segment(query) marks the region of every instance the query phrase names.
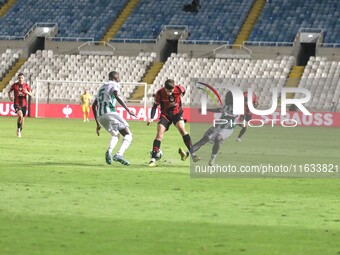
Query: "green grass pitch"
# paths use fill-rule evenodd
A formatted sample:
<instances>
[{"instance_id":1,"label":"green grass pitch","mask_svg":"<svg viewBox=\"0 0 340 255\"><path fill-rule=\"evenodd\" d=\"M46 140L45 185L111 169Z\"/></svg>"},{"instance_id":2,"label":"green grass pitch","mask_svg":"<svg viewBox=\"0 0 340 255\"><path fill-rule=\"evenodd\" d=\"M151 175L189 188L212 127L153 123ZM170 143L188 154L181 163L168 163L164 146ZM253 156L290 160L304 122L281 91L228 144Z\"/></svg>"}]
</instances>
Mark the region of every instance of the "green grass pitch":
<instances>
[{"instance_id":1,"label":"green grass pitch","mask_svg":"<svg viewBox=\"0 0 340 255\"><path fill-rule=\"evenodd\" d=\"M193 254L249 254L254 255L299 254L340 254L340 183L338 178L190 178L189 161L181 162L176 151L183 143L175 128L171 127L162 144L163 158L155 168L148 167L149 154L156 130L156 122L149 127L142 122L130 122L134 140L124 156L133 163L128 167L115 163L110 166L105 163L104 155L108 144L109 136L103 129L100 137L95 136L95 122L85 123L81 120L67 119L41 119L27 118L21 139L17 138L15 132L16 118L1 117L0 125L0 255L43 255L156 254ZM230 162L237 165L268 163L333 163L339 165L340 139L340 129L298 127L293 130L266 127L247 130L242 143L235 142L237 131L222 145ZM210 152L211 144L198 153L206 160Z\"/></svg>"}]
</instances>

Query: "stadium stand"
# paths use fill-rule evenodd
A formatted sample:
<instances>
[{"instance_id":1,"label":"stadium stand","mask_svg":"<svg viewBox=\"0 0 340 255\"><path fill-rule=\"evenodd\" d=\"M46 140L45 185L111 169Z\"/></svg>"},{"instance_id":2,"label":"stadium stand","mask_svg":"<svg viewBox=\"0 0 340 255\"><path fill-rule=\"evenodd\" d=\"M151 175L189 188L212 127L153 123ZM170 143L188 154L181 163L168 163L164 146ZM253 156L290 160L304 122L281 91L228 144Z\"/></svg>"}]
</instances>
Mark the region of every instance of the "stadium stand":
<instances>
[{"instance_id":1,"label":"stadium stand","mask_svg":"<svg viewBox=\"0 0 340 255\"><path fill-rule=\"evenodd\" d=\"M115 38L128 38L151 39L156 39L164 25L173 25L188 26L190 34L187 40L214 40L229 41L231 44L235 39L253 3L253 1L245 0L230 0L227 5L224 0L220 0L202 1L200 12L186 12L182 10L185 2L181 0L174 0L170 1L164 0L151 0L149 1L140 1L121 29L118 32Z\"/></svg>"},{"instance_id":2,"label":"stadium stand","mask_svg":"<svg viewBox=\"0 0 340 255\"><path fill-rule=\"evenodd\" d=\"M281 87L284 85L294 61L294 57L290 56L283 56L276 59L251 60L249 59L223 59L193 58L189 58L187 54L172 54L168 59L160 72L156 78L154 84L149 87L148 92L148 99L150 104L152 100L152 95L156 90L160 88L167 78L173 78L177 84L180 84L186 87L188 92L184 99L184 104L190 104L190 97L197 98L201 97L201 90L192 90L191 87L195 85L195 81L199 81L211 84L227 84L240 86L243 90L251 86L260 98L260 105L267 106L271 101L271 95L267 92L270 87ZM220 90L221 94L226 91Z\"/></svg>"},{"instance_id":3,"label":"stadium stand","mask_svg":"<svg viewBox=\"0 0 340 255\"><path fill-rule=\"evenodd\" d=\"M95 40L100 40L118 15L120 11L129 0L86 0L78 1L56 0L52 1L38 0L19 0L6 14L0 21L0 36L13 36L24 37L35 23L57 23L59 31L56 37L77 37L92 38Z\"/></svg>"},{"instance_id":4,"label":"stadium stand","mask_svg":"<svg viewBox=\"0 0 340 255\"><path fill-rule=\"evenodd\" d=\"M267 90L274 86L284 87L294 65L298 65L304 71L301 81L295 84L311 90L313 100L307 105L318 110L328 110L332 101L339 101L339 58L335 51L328 51L317 50L313 53L304 52L306 61L302 65L299 61L299 44L291 43L277 48L286 48L281 51L268 47L255 46L245 55L232 45L255 0L220 0L202 1L199 12L184 12L183 7L187 2L180 0L140 0L115 36L116 39L130 38L135 39L153 39L151 43L137 43L130 48L125 47L126 43L113 43L113 56L103 56L95 49L85 55L79 49L80 44L68 45L63 49L64 44L54 45L45 41L46 50L38 50L35 54L34 44L27 46L28 60L15 74L9 84L15 81L18 72L24 72L27 79L33 81L37 79L81 81L105 81L107 74L113 67L120 72L122 81L141 82L152 64L162 61L163 66L148 90L148 104L152 101L152 95L164 82L167 78L173 78L175 82L188 88L188 92L184 99L185 104L190 104L190 97L201 97L201 92L195 92L191 89L197 81L215 84L229 84L238 85L243 89L252 86L259 97L260 106L266 107L272 102ZM18 0L0 19L0 36L24 36L32 26L38 22L57 23L59 31L56 36L60 38L91 38L95 40L101 39L130 0L84 0L73 2L62 0L47 1L39 0ZM271 0L266 2L248 40L253 41L293 42L300 28L318 28L323 30L325 43L340 43L340 26L335 17L339 17L340 3L336 0L312 1ZM180 41L171 55L166 59L168 55L167 48L161 44L169 38L164 37L162 43L155 40L165 25L188 27L189 33L186 42ZM52 100L78 102L78 95L84 88L84 83L73 87L66 83L51 89ZM3 53L9 46L6 41L0 48L1 59L0 78L17 57L13 49L20 48L18 43L11 49L11 54ZM226 53L215 54L214 50L227 40L229 44ZM39 93L41 99L46 101L48 92L45 87ZM0 95L0 99L7 99L7 87ZM89 93L95 94L97 87L92 86ZM326 54L332 57L329 61L321 54ZM132 91L123 91L130 96ZM205 45L208 50L202 50ZM57 43L62 41L52 40Z\"/></svg>"},{"instance_id":5,"label":"stadium stand","mask_svg":"<svg viewBox=\"0 0 340 255\"><path fill-rule=\"evenodd\" d=\"M340 43L340 24L337 18L334 17L340 17L340 2L336 0L310 1L300 0L291 1L285 0L270 0L265 6L262 13L255 26L250 36L249 41L287 42L293 42L300 28L309 28L322 29L324 33L324 43Z\"/></svg>"},{"instance_id":6,"label":"stadium stand","mask_svg":"<svg viewBox=\"0 0 340 255\"><path fill-rule=\"evenodd\" d=\"M3 79L5 75L9 70L15 63L19 59L20 55L20 51L8 49L7 48L6 52L1 54L1 58L0 73L0 80L2 80Z\"/></svg>"},{"instance_id":7,"label":"stadium stand","mask_svg":"<svg viewBox=\"0 0 340 255\"><path fill-rule=\"evenodd\" d=\"M305 104L312 109L327 111L330 110L332 102L339 102L340 98L340 62L336 61L327 61L327 57L311 57L306 67L299 85L300 88L305 88L311 92L312 100ZM297 95L294 96L298 98L302 95Z\"/></svg>"},{"instance_id":8,"label":"stadium stand","mask_svg":"<svg viewBox=\"0 0 340 255\"><path fill-rule=\"evenodd\" d=\"M83 55L76 54L70 55L54 54L53 50L43 50L31 55L27 62L19 69L17 73L22 72L26 74L26 79L33 81L40 80L65 81L60 87L60 85L51 83L49 90L53 92L48 95L48 90L47 86L43 86L39 92L39 97L42 101L46 101L48 96L53 100L58 101L78 101L80 93L87 88L92 95L96 94L98 89L99 84L87 84L88 81L99 82L106 81L108 73L115 67L115 70L119 72L123 82L136 82L141 81L146 70L153 60L156 54L151 53L140 53L137 57L115 56ZM135 88L133 86L122 87L122 92L128 98ZM17 76L15 76L0 95L3 98L7 97L7 92L11 84L15 82ZM68 84L67 81L85 81L76 86ZM36 89L34 81L32 84L32 90Z\"/></svg>"}]
</instances>

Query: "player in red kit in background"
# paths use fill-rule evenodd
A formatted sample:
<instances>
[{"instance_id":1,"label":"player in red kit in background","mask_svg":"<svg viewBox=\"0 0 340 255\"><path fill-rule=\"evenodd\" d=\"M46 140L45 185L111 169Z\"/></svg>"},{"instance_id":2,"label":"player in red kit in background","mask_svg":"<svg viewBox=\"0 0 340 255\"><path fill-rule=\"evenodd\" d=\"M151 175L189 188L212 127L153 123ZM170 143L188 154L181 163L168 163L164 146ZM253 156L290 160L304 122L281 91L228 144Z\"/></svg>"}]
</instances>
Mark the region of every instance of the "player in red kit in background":
<instances>
[{"instance_id":1,"label":"player in red kit in background","mask_svg":"<svg viewBox=\"0 0 340 255\"><path fill-rule=\"evenodd\" d=\"M157 107L160 106L161 114L159 121L158 121L156 138L154 139L152 149L151 155L151 159L148 166L155 166L156 156L161 146L161 142L163 138L165 131L167 131L172 123L174 124L180 133L187 148L190 151L192 144L191 139L189 134L185 128L185 122L183 118L182 102L181 98L185 93L185 88L181 86L174 84L174 80L169 79L165 81L165 86L158 90L155 95L155 101L151 111L151 117L147 124L149 125L152 121L155 115ZM189 155L189 153L185 153L181 148L179 151L182 160L185 160Z\"/></svg>"},{"instance_id":2,"label":"player in red kit in background","mask_svg":"<svg viewBox=\"0 0 340 255\"><path fill-rule=\"evenodd\" d=\"M19 73L18 78L18 82L14 83L10 88L8 92L9 99L12 101L14 100L14 109L18 116L17 123L17 137L21 137L22 130L24 122L24 118L26 114L27 110L27 95L32 96L31 90L28 84L24 81L24 77L23 73ZM11 94L12 91L14 94L14 98Z\"/></svg>"},{"instance_id":3,"label":"player in red kit in background","mask_svg":"<svg viewBox=\"0 0 340 255\"><path fill-rule=\"evenodd\" d=\"M240 117L240 121L244 121L245 119L245 124L239 125L242 127L236 141L240 142L242 141L241 138L244 134L246 131L248 124L248 120L249 122L252 118L252 114L248 106L248 92L245 92L243 93L244 97L244 115L241 115ZM257 97L254 92L252 95L252 102L254 107L256 107L258 105L258 101Z\"/></svg>"}]
</instances>

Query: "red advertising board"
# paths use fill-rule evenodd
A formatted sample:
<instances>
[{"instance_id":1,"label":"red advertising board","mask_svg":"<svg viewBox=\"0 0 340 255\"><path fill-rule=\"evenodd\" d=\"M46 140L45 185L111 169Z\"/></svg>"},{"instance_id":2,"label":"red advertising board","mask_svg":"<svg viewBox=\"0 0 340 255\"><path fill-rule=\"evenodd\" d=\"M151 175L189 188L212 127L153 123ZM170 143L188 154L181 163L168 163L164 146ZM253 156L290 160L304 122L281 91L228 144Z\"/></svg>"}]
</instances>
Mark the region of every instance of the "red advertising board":
<instances>
[{"instance_id":1,"label":"red advertising board","mask_svg":"<svg viewBox=\"0 0 340 255\"><path fill-rule=\"evenodd\" d=\"M312 112L312 115L305 115L300 112L289 112L285 115L280 115L280 112L275 112L271 114L264 116L252 115L252 124L257 126L263 123L269 125L287 125L290 119L290 122L295 124L298 126L313 126L336 127L340 127L340 112ZM191 114L190 118L191 122L209 122L213 123L214 119L218 119L220 114L216 114L209 112L205 115L201 115L198 109L191 109Z\"/></svg>"},{"instance_id":2,"label":"red advertising board","mask_svg":"<svg viewBox=\"0 0 340 255\"><path fill-rule=\"evenodd\" d=\"M253 115L254 125L256 120L261 121L265 124L272 125L279 125L286 120L291 119L300 126L313 126L336 127L340 127L340 113L328 112L312 112L312 115L308 116L303 115L301 112L289 112L285 115L280 115L279 111L266 116L259 116ZM38 111L38 116L45 118L82 118L81 106L72 104L39 104ZM213 120L219 116L208 112L208 115L202 115L197 108L184 108L184 118L188 120L188 122L209 122L213 123ZM151 109L149 106L146 111L146 113L143 107L139 106L128 107L137 114L137 118L129 115L123 107L118 106L117 110L126 120L143 120L149 117ZM5 102L0 102L0 116L15 116L13 105L13 103ZM35 104L31 104L31 109L30 116L35 118L36 112ZM159 111L157 111L156 116L159 117ZM89 117L93 118L92 111Z\"/></svg>"}]
</instances>

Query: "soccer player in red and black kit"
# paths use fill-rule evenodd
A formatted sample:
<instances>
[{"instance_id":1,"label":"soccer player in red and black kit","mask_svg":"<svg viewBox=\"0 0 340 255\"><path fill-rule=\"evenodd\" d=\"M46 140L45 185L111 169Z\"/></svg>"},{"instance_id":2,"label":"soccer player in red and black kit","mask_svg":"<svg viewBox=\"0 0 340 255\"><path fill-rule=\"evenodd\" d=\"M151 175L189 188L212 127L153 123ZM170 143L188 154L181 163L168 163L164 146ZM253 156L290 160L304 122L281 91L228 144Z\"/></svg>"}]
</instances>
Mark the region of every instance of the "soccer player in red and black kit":
<instances>
[{"instance_id":1,"label":"soccer player in red and black kit","mask_svg":"<svg viewBox=\"0 0 340 255\"><path fill-rule=\"evenodd\" d=\"M26 114L27 108L27 95L32 96L31 90L28 84L24 81L24 77L23 73L19 73L18 78L18 82L14 83L10 88L8 92L8 94L10 101L14 101L14 109L18 116L17 125L17 135L20 139L24 122L24 118ZM11 94L12 90L14 94L14 98Z\"/></svg>"},{"instance_id":2,"label":"soccer player in red and black kit","mask_svg":"<svg viewBox=\"0 0 340 255\"><path fill-rule=\"evenodd\" d=\"M240 118L241 121L245 120L245 124L243 124L241 125L242 129L241 129L236 141L240 142L242 141L241 138L244 134L246 131L248 124L248 120L249 122L252 118L252 114L248 106L248 92L245 92L243 93L244 97L244 115L241 115ZM257 97L254 92L252 95L252 102L254 107L256 107L258 105L258 101Z\"/></svg>"},{"instance_id":3,"label":"soccer player in red and black kit","mask_svg":"<svg viewBox=\"0 0 340 255\"><path fill-rule=\"evenodd\" d=\"M174 80L168 78L165 82L165 86L158 90L155 95L155 101L151 111L151 117L147 124L150 125L156 112L157 107L160 106L161 110L161 114L160 118L158 122L156 139L154 139L153 144L149 166L155 166L156 156L161 146L161 142L163 138L165 131L167 131L172 123L174 124L182 136L185 144L189 151L190 151L192 144L191 139L189 134L185 128L185 122L182 115L183 115L182 104L181 96L185 94L185 88L179 85L175 85ZM182 160L185 160L189 155L188 153L184 153L182 149L181 151L179 151Z\"/></svg>"}]
</instances>

